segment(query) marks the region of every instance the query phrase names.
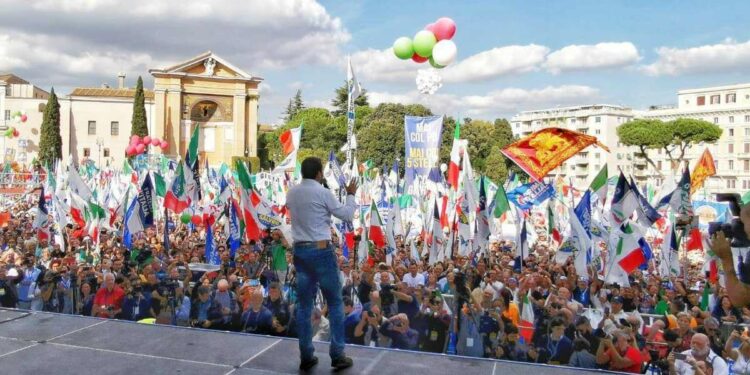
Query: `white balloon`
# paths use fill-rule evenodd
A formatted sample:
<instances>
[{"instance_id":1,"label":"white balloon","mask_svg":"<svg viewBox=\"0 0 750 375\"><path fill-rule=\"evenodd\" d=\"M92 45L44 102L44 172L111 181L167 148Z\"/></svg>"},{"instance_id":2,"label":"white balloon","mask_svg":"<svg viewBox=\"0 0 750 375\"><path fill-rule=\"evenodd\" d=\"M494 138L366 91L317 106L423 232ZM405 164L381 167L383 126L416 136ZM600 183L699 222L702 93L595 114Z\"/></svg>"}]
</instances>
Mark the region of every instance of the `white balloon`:
<instances>
[{"instance_id":1,"label":"white balloon","mask_svg":"<svg viewBox=\"0 0 750 375\"><path fill-rule=\"evenodd\" d=\"M457 53L457 48L454 42L450 40L441 40L433 47L432 56L434 62L439 65L444 66L449 65L455 61Z\"/></svg>"}]
</instances>

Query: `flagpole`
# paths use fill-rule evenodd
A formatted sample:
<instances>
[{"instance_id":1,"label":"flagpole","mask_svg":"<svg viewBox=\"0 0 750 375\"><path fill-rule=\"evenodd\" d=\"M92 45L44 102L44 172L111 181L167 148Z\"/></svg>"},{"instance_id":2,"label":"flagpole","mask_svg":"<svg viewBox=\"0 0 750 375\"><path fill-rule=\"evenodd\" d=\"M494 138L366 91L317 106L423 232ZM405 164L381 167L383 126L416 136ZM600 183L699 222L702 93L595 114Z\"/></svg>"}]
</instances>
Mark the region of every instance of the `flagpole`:
<instances>
[{"instance_id":1,"label":"flagpole","mask_svg":"<svg viewBox=\"0 0 750 375\"><path fill-rule=\"evenodd\" d=\"M348 76L349 75L347 70L347 149L346 160L347 164L351 165L352 157L352 142L354 127L354 113L352 107L353 107L351 97L351 86L353 83ZM348 64L347 69L351 69L351 59L352 58L348 57Z\"/></svg>"}]
</instances>

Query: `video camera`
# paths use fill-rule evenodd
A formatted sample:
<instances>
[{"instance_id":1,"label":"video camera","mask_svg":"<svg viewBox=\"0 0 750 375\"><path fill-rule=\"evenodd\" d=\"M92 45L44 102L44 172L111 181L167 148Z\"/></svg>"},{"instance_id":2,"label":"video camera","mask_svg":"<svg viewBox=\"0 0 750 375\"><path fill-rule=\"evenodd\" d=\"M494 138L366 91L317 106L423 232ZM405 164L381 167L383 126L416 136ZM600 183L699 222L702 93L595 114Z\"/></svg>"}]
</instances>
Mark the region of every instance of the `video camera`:
<instances>
[{"instance_id":1,"label":"video camera","mask_svg":"<svg viewBox=\"0 0 750 375\"><path fill-rule=\"evenodd\" d=\"M731 247L740 248L750 247L750 242L744 230L744 225L740 217L740 198L739 194L733 193L718 193L716 196L716 202L727 202L729 205L730 211L733 217L730 223L713 222L709 223L709 235L712 236L721 231L727 239L731 241Z\"/></svg>"}]
</instances>

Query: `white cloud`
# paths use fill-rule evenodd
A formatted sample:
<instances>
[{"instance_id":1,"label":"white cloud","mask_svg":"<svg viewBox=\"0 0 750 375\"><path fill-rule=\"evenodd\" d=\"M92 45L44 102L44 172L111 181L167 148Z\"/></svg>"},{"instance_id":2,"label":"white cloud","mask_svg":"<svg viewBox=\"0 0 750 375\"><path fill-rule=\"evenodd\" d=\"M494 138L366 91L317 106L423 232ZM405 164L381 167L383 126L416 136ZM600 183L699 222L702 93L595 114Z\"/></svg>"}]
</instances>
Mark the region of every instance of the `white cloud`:
<instances>
[{"instance_id":1,"label":"white cloud","mask_svg":"<svg viewBox=\"0 0 750 375\"><path fill-rule=\"evenodd\" d=\"M540 64L544 62L545 57L549 52L548 47L533 44L529 45L515 45L495 48L472 55L454 65L445 68L443 76L446 82L462 82L481 81L506 75L527 73L538 69Z\"/></svg>"},{"instance_id":2,"label":"white cloud","mask_svg":"<svg viewBox=\"0 0 750 375\"><path fill-rule=\"evenodd\" d=\"M641 67L645 73L652 76L692 74L697 73L726 72L750 72L750 41L742 43L729 39L718 44L706 45L682 49L678 48L664 47L657 49L658 58L656 62Z\"/></svg>"},{"instance_id":3,"label":"white cloud","mask_svg":"<svg viewBox=\"0 0 750 375\"><path fill-rule=\"evenodd\" d=\"M490 116L507 115L524 110L583 104L589 104L599 98L599 90L588 86L580 85L565 85L561 86L550 86L539 89L531 89L509 88L491 91L483 95L474 95L460 96L449 94L422 95L415 91L403 93L369 92L369 100L372 105L388 102L411 104L423 104L439 113L460 113L475 116Z\"/></svg>"},{"instance_id":4,"label":"white cloud","mask_svg":"<svg viewBox=\"0 0 750 375\"><path fill-rule=\"evenodd\" d=\"M544 65L547 70L554 74L566 71L585 70L619 67L630 65L638 61L640 58L637 48L631 42L604 42L593 45L571 45L564 47L549 54Z\"/></svg>"}]
</instances>

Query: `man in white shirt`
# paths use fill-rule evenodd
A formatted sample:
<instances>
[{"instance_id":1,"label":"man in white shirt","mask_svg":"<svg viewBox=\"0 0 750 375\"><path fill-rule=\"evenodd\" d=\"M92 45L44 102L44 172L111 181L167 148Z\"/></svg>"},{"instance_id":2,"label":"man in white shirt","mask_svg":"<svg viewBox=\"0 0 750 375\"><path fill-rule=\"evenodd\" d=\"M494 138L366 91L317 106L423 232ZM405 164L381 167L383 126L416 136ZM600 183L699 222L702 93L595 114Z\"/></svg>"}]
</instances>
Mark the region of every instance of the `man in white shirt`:
<instances>
[{"instance_id":1,"label":"man in white shirt","mask_svg":"<svg viewBox=\"0 0 750 375\"><path fill-rule=\"evenodd\" d=\"M705 334L696 333L691 340L691 349L680 353L686 359L677 359L673 351L668 357L668 361L670 369L670 373L675 373L679 375L693 375L697 366L699 361L705 362L706 366L713 369L713 375L728 375L729 371L727 363L719 356L710 349L710 344L709 339Z\"/></svg>"},{"instance_id":2,"label":"man in white shirt","mask_svg":"<svg viewBox=\"0 0 750 375\"><path fill-rule=\"evenodd\" d=\"M331 366L337 371L353 366L353 360L345 355L344 309L342 295L342 286L335 248L331 241L331 214L343 221L352 221L356 209L354 195L357 190L357 183L353 181L346 187L347 194L345 204L340 203L326 187L322 186L323 176L323 167L320 158L308 157L301 164L302 181L287 192L286 203L290 213L294 253L294 267L296 271L298 307L296 313L297 328L301 361L300 367L301 371L308 371L318 363L318 358L314 354L312 320L313 305L319 286L323 293L329 310Z\"/></svg>"},{"instance_id":3,"label":"man in white shirt","mask_svg":"<svg viewBox=\"0 0 750 375\"><path fill-rule=\"evenodd\" d=\"M418 273L418 269L417 264L413 263L409 265L409 272L403 276L403 281L410 287L415 288L420 287L425 285L425 281L424 274Z\"/></svg>"}]
</instances>

